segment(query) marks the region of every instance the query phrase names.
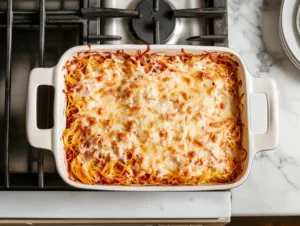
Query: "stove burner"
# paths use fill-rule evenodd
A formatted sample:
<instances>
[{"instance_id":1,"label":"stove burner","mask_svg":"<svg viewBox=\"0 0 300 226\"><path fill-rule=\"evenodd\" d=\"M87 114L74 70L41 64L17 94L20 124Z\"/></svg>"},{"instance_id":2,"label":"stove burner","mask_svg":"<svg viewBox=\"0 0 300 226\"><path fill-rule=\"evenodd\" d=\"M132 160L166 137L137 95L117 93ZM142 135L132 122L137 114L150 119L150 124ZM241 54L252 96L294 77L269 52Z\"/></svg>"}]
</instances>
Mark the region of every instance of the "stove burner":
<instances>
[{"instance_id":1,"label":"stove burner","mask_svg":"<svg viewBox=\"0 0 300 226\"><path fill-rule=\"evenodd\" d=\"M133 33L141 40L147 43L151 43L155 44L164 43L170 38L175 28L175 24L176 20L173 15L173 10L171 6L164 0L142 0L138 5L136 9L139 12L140 16L139 18L132 18L132 25Z\"/></svg>"}]
</instances>

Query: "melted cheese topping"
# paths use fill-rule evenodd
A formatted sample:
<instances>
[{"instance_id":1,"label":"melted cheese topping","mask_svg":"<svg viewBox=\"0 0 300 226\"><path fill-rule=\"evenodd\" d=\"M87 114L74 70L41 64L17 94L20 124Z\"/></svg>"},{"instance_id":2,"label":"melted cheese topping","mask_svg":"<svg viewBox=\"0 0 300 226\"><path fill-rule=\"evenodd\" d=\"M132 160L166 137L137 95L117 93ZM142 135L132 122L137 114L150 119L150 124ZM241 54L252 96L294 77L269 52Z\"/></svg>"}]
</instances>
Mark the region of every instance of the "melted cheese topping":
<instances>
[{"instance_id":1,"label":"melted cheese topping","mask_svg":"<svg viewBox=\"0 0 300 226\"><path fill-rule=\"evenodd\" d=\"M193 55L184 52L175 56L160 54L139 53L131 55L119 51L115 53L102 53L90 51L83 53L78 53L72 61L68 61L65 66L66 72L65 76L67 104L67 125L63 135L67 161L71 179L86 184L105 184L128 185L132 184L147 185L194 185L199 184L233 182L243 170L243 162L246 157L246 153L241 144L241 134L239 84L237 77L238 65L229 56L222 54L209 54Z\"/></svg>"}]
</instances>

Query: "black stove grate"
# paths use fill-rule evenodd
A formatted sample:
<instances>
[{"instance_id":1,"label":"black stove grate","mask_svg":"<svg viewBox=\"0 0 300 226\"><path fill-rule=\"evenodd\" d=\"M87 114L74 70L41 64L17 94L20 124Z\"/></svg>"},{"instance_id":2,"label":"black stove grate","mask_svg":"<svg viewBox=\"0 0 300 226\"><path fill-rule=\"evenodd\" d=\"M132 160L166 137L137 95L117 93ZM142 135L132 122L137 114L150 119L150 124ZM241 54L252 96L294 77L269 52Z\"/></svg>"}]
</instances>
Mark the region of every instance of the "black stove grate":
<instances>
[{"instance_id":1,"label":"black stove grate","mask_svg":"<svg viewBox=\"0 0 300 226\"><path fill-rule=\"evenodd\" d=\"M38 39L36 51L38 55L37 64L32 66L44 67L45 63L46 27L54 26L60 29L66 29L62 26L77 26L77 40L74 45L93 43L101 41L108 41L121 40L122 36L112 35L103 35L98 31L92 31L91 23L102 18L128 18L139 17L139 12L135 10L108 8L101 8L101 0L77 0L77 10L67 10L63 7L59 10L55 11L47 8L48 0L28 0L28 2L36 5L35 10L29 10L25 7L15 7L16 3L23 2L20 0L7 0L4 4L0 3L0 82L4 83L1 87L0 102L4 106L2 112L0 112L0 139L1 143L0 156L0 190L72 190L60 178L56 172L45 172L44 150L37 150L24 144L24 151L30 161L36 161L36 169L34 170L29 166L25 172L18 172L10 167L10 158L13 152L11 145L11 140L21 139L25 139L25 134L21 133L23 137L15 138L13 127L15 119L11 118L12 106L12 68L18 67L18 65L12 65L14 42L13 36L17 28L26 28L38 29ZM188 18L192 17L205 18L207 26L205 35L190 37L187 41L200 45L214 45L218 43L226 47L228 42L227 29L227 9L226 0L203 0L206 4L206 8L189 9L177 9L172 12L175 18ZM43 124L45 128L49 128L54 123L51 114L51 103L53 100L53 90L48 87L44 93L47 101L44 100L43 104L46 110L44 111L46 120ZM156 45L160 41L159 28L159 21L153 20L153 39ZM215 33L216 26L222 26L223 33ZM154 12L158 4L159 0L153 0ZM57 0L57 2L65 2L62 0ZM20 158L20 165L23 159Z\"/></svg>"}]
</instances>

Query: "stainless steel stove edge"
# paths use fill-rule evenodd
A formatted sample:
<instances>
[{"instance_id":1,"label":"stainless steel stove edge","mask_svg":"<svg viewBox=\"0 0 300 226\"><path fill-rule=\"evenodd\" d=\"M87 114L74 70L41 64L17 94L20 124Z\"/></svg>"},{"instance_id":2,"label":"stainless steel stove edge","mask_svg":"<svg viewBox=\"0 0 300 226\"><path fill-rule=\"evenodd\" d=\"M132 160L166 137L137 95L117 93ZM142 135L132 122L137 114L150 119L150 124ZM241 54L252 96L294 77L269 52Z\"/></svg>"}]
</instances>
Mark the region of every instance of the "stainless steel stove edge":
<instances>
[{"instance_id":1,"label":"stainless steel stove edge","mask_svg":"<svg viewBox=\"0 0 300 226\"><path fill-rule=\"evenodd\" d=\"M151 226L149 225L162 226L176 225L179 226L189 225L206 226L220 226L225 225L230 222L230 217L226 218L206 219L117 219L119 220L111 219L0 219L0 225L74 225L116 225L136 225L134 226L144 225Z\"/></svg>"}]
</instances>

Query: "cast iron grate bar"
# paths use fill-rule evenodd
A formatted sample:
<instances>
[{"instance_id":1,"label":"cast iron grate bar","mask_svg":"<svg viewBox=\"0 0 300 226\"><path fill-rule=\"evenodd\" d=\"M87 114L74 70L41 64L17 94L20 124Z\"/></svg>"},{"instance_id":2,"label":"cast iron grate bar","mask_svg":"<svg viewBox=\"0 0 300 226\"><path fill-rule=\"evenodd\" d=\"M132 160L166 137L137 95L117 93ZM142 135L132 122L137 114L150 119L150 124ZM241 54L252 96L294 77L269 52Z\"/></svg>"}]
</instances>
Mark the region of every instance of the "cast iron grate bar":
<instances>
[{"instance_id":1,"label":"cast iron grate bar","mask_svg":"<svg viewBox=\"0 0 300 226\"><path fill-rule=\"evenodd\" d=\"M39 25L40 21L39 19L40 15L40 11L36 10L38 11L13 11L13 19L14 17L13 23L16 24L22 24L35 25L33 24ZM48 17L53 19L62 20L72 20L81 19L79 11L49 11L47 12L43 12L45 13L46 23L48 23ZM7 13L3 11L0 11L0 17L5 16Z\"/></svg>"},{"instance_id":2,"label":"cast iron grate bar","mask_svg":"<svg viewBox=\"0 0 300 226\"><path fill-rule=\"evenodd\" d=\"M153 35L154 35L153 40L154 40L154 44L160 44L160 27L159 20L158 20L154 18L153 21L154 30Z\"/></svg>"},{"instance_id":3,"label":"cast iron grate bar","mask_svg":"<svg viewBox=\"0 0 300 226\"><path fill-rule=\"evenodd\" d=\"M108 41L117 40L121 40L122 38L121 36L111 35L89 35L88 37L88 41Z\"/></svg>"},{"instance_id":4,"label":"cast iron grate bar","mask_svg":"<svg viewBox=\"0 0 300 226\"><path fill-rule=\"evenodd\" d=\"M13 14L13 0L8 0L7 5L7 26L6 59L6 63L5 84L5 111L4 130L5 134L4 135L4 168L5 166L4 173L5 171L4 179L5 187L8 188L10 187L9 168L9 146L10 126L10 122L11 100L11 64L12 42L12 36Z\"/></svg>"},{"instance_id":5,"label":"cast iron grate bar","mask_svg":"<svg viewBox=\"0 0 300 226\"><path fill-rule=\"evenodd\" d=\"M87 21L83 22L82 27L81 34L82 32L82 39L81 41L83 45L85 45L89 42L87 42L89 31L89 22L86 20ZM79 7L82 8L87 8L89 4L89 0L83 0L83 2L81 6Z\"/></svg>"},{"instance_id":6,"label":"cast iron grate bar","mask_svg":"<svg viewBox=\"0 0 300 226\"><path fill-rule=\"evenodd\" d=\"M121 9L111 8L82 8L81 11L83 17L86 18L90 19L105 18L114 18L135 17L139 17L139 15L138 11L134 10Z\"/></svg>"},{"instance_id":7,"label":"cast iron grate bar","mask_svg":"<svg viewBox=\"0 0 300 226\"><path fill-rule=\"evenodd\" d=\"M210 36L215 35L214 32L214 18L212 17L208 17L206 21L207 25L206 28L206 34L209 34ZM206 7L208 8L212 8L214 5L214 1L207 1L206 3ZM214 45L214 41L212 40L205 40L208 41L209 46L210 45ZM225 9L225 13L223 16L227 15L226 13L227 13Z\"/></svg>"},{"instance_id":8,"label":"cast iron grate bar","mask_svg":"<svg viewBox=\"0 0 300 226\"><path fill-rule=\"evenodd\" d=\"M153 5L153 7L155 12L158 12L159 8L159 0L153 0L154 7Z\"/></svg>"},{"instance_id":9,"label":"cast iron grate bar","mask_svg":"<svg viewBox=\"0 0 300 226\"><path fill-rule=\"evenodd\" d=\"M160 25L159 20L154 17L153 20L153 44L160 44ZM154 12L158 12L159 10L159 0L153 0L153 8Z\"/></svg>"},{"instance_id":10,"label":"cast iron grate bar","mask_svg":"<svg viewBox=\"0 0 300 226\"><path fill-rule=\"evenodd\" d=\"M39 67L44 67L44 61L45 41L45 27L46 19L45 4L45 0L40 0L40 10L39 36L40 40L39 45ZM38 149L38 184L39 188L43 188L44 186L44 168L43 164L44 160L44 154L43 150ZM47 94L47 102L49 105L49 91ZM49 120L47 120L47 128L49 125ZM49 114L48 111L46 113L47 115ZM47 116L45 117L48 118Z\"/></svg>"},{"instance_id":11,"label":"cast iron grate bar","mask_svg":"<svg viewBox=\"0 0 300 226\"><path fill-rule=\"evenodd\" d=\"M49 24L78 24L82 24L86 23L86 20L81 18L82 17L76 16L49 16L48 18L47 16L46 23Z\"/></svg>"},{"instance_id":12,"label":"cast iron grate bar","mask_svg":"<svg viewBox=\"0 0 300 226\"><path fill-rule=\"evenodd\" d=\"M179 18L192 18L197 17L214 18L223 17L227 12L228 11L224 8L196 8L194 9L185 9L173 10L174 16L174 17Z\"/></svg>"},{"instance_id":13,"label":"cast iron grate bar","mask_svg":"<svg viewBox=\"0 0 300 226\"><path fill-rule=\"evenodd\" d=\"M201 36L194 36L187 39L187 41L213 41L217 42L219 41L223 41L227 40L227 36L225 35L203 35Z\"/></svg>"},{"instance_id":14,"label":"cast iron grate bar","mask_svg":"<svg viewBox=\"0 0 300 226\"><path fill-rule=\"evenodd\" d=\"M29 10L27 11L13 11L14 18L19 17L17 16L21 17L38 16L38 14L41 12L37 10ZM48 10L50 11L45 12L47 16L50 15L75 15L79 16L80 15L79 11L61 10L63 11L52 11ZM5 11L0 11L0 16L5 15L8 13Z\"/></svg>"},{"instance_id":15,"label":"cast iron grate bar","mask_svg":"<svg viewBox=\"0 0 300 226\"><path fill-rule=\"evenodd\" d=\"M66 15L61 14L63 13L52 12L54 13L46 13L46 24L50 23L55 24L53 23L62 24L69 24L82 23L87 20L85 19L84 19L77 15L79 13L75 13L71 11L66 11ZM38 17L40 13L38 13L34 11L31 12L27 14L24 14L24 12L17 14L13 13L14 17L13 23L15 24L34 25L39 25L40 22ZM4 15L7 13L0 12L0 16ZM1 27L5 27L8 25L1 25Z\"/></svg>"}]
</instances>

